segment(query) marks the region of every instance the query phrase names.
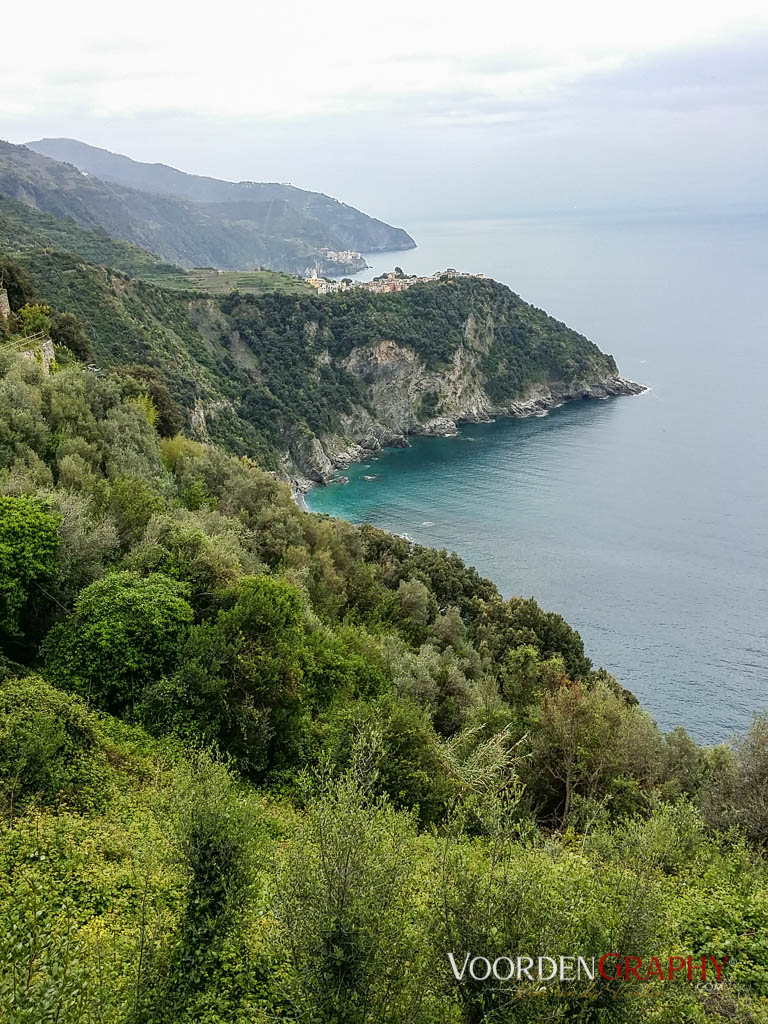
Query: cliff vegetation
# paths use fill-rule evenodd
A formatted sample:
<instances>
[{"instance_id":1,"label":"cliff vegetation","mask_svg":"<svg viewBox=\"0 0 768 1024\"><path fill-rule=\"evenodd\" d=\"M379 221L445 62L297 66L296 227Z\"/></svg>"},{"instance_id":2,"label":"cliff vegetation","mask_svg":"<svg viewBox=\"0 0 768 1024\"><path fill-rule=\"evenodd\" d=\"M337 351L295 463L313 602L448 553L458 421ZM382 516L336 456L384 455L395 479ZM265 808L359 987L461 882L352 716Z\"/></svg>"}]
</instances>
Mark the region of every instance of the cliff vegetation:
<instances>
[{"instance_id":1,"label":"cliff vegetation","mask_svg":"<svg viewBox=\"0 0 768 1024\"><path fill-rule=\"evenodd\" d=\"M162 377L190 435L201 441L212 439L234 453L256 456L262 464L296 479L324 480L364 447L405 442L409 432L443 432L462 419L480 419L496 414L524 415L567 399L633 391L618 375L615 361L582 336L528 304L503 285L479 278L462 278L415 286L404 293L380 294L354 290L326 296L303 294L295 279L272 275L250 283L257 295L238 290L223 296L199 289L204 282L189 275L189 290L173 267L139 264L139 250L122 253L122 266L136 266L137 278L87 261L84 254L90 233L82 232L77 255L26 247L17 257L41 300L78 314L95 361L102 367L147 365Z\"/></svg>"},{"instance_id":2,"label":"cliff vegetation","mask_svg":"<svg viewBox=\"0 0 768 1024\"><path fill-rule=\"evenodd\" d=\"M463 278L391 295L226 295L168 289L72 255L28 248L0 262L10 308L0 318L0 1020L13 1024L478 1024L482 1022L762 1022L768 1020L768 866L768 723L763 718L731 745L702 748L681 728L664 734L616 679L591 663L580 637L561 617L523 596L507 599L454 554L303 512L281 479L286 455L367 429L426 428L438 418L620 387L615 363L595 346L495 283ZM634 978L535 981L454 974L447 954L464 957L621 957ZM670 956L699 970L665 977ZM39 340L50 338L54 358L36 358Z\"/></svg>"}]
</instances>

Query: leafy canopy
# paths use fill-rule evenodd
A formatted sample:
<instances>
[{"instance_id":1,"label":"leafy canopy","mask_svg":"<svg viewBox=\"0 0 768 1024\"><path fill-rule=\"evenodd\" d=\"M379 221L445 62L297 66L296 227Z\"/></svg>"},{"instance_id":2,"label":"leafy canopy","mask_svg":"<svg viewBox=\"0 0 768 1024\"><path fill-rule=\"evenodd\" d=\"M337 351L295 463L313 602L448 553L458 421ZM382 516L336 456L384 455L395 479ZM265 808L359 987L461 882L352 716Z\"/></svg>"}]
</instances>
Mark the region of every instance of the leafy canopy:
<instances>
[{"instance_id":1,"label":"leafy canopy","mask_svg":"<svg viewBox=\"0 0 768 1024\"><path fill-rule=\"evenodd\" d=\"M55 519L40 501L27 497L0 496L0 631L13 635L20 635L20 618L25 607L38 591L42 584L56 574L58 542Z\"/></svg>"},{"instance_id":2,"label":"leafy canopy","mask_svg":"<svg viewBox=\"0 0 768 1024\"><path fill-rule=\"evenodd\" d=\"M193 618L193 610L187 601L188 587L159 573L142 578L131 571L113 573L87 587L78 598L72 616L55 627L46 639L43 651L48 678L58 686L81 693L102 707L115 711L129 709L149 683L172 667L176 660L178 646Z\"/></svg>"}]
</instances>

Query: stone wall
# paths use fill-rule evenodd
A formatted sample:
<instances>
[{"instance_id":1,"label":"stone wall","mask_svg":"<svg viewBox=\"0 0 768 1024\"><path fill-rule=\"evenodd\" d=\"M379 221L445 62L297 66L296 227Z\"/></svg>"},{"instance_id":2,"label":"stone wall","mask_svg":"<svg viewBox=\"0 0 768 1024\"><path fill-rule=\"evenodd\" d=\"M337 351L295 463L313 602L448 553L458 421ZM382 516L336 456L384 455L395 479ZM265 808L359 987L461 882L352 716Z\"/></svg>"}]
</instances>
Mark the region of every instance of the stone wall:
<instances>
[{"instance_id":1,"label":"stone wall","mask_svg":"<svg viewBox=\"0 0 768 1024\"><path fill-rule=\"evenodd\" d=\"M34 359L41 363L44 374L50 374L51 365L55 360L55 347L52 339L44 339L32 349L25 350L21 353L25 358Z\"/></svg>"}]
</instances>

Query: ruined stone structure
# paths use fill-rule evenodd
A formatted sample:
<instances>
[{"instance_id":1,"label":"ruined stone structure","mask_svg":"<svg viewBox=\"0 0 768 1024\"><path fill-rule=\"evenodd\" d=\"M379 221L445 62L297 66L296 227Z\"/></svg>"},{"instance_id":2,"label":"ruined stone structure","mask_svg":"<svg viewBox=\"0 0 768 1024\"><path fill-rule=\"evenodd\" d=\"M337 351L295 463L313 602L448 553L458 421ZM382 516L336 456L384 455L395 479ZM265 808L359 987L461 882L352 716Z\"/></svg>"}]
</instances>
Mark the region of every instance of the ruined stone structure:
<instances>
[{"instance_id":1,"label":"ruined stone structure","mask_svg":"<svg viewBox=\"0 0 768 1024\"><path fill-rule=\"evenodd\" d=\"M46 375L50 373L51 366L55 361L55 347L53 342L50 338L43 339L33 348L22 351L22 355L26 358L36 360L42 365L43 371Z\"/></svg>"}]
</instances>

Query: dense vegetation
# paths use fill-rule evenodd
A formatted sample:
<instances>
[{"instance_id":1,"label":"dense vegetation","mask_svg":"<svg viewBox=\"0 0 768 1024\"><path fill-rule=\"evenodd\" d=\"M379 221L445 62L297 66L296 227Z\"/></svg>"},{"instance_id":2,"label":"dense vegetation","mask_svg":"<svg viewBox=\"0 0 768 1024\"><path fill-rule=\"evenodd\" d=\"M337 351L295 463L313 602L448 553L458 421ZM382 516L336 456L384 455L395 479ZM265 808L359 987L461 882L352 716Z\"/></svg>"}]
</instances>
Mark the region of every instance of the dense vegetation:
<instances>
[{"instance_id":1,"label":"dense vegetation","mask_svg":"<svg viewBox=\"0 0 768 1024\"><path fill-rule=\"evenodd\" d=\"M616 372L615 362L585 338L528 304L504 286L490 280L466 279L416 286L403 293L383 294L355 291L327 296L287 294L281 288L257 296L235 292L223 297L171 290L84 261L80 256L29 249L18 255L36 298L80 317L94 359L100 367L150 366L161 376L187 430L202 440L212 439L234 453L255 456L263 466L278 469L285 452L296 453L309 438L339 429L341 415L368 408L366 381L346 371L343 360L357 347L388 339L415 350L428 368L440 369L467 340L465 326L471 317L481 350L488 390L497 400L522 397L532 383L602 377Z\"/></svg>"},{"instance_id":2,"label":"dense vegetation","mask_svg":"<svg viewBox=\"0 0 768 1024\"><path fill-rule=\"evenodd\" d=\"M106 233L82 228L72 219L53 216L0 194L0 248L3 252L18 254L30 249L41 250L67 251L80 257L87 262L109 266L137 277L149 276L159 279L185 273L181 269L165 263L145 250L126 242L110 238Z\"/></svg>"},{"instance_id":3,"label":"dense vegetation","mask_svg":"<svg viewBox=\"0 0 768 1024\"><path fill-rule=\"evenodd\" d=\"M297 294L313 294L312 287L299 277L275 271L226 271L209 268L184 269L165 263L145 250L100 232L84 230L74 220L52 216L34 208L0 195L0 250L18 255L31 251L50 250L58 253L65 252L81 257L85 262L110 267L140 279L161 285L165 289L222 294L239 291L245 294L281 291Z\"/></svg>"},{"instance_id":4,"label":"dense vegetation","mask_svg":"<svg viewBox=\"0 0 768 1024\"><path fill-rule=\"evenodd\" d=\"M571 1020L684 1022L768 1020L768 880L763 851L768 831L768 723L760 720L735 747L699 748L682 729L664 735L615 679L591 665L578 635L561 618L520 597L508 601L456 556L300 511L284 485L247 457L184 437L178 397L185 366L220 369L185 333L197 303L80 264L42 306L23 268L3 265L14 314L0 325L0 1020L9 1024L241 1024L266 1021L417 1024ZM338 349L377 333L383 316L435 360L446 357L431 292L414 290L396 302L231 298L226 313L258 350L262 372L279 375L266 356L294 337L300 318L311 312ZM677 981L550 983L455 980L448 953L486 955L729 957L719 990ZM59 339L52 373L15 351L41 324ZM451 286L444 316L448 344L458 337L461 300L478 292ZM100 345L98 374L76 357L87 344ZM172 316L178 348L161 348Z\"/></svg>"}]
</instances>

